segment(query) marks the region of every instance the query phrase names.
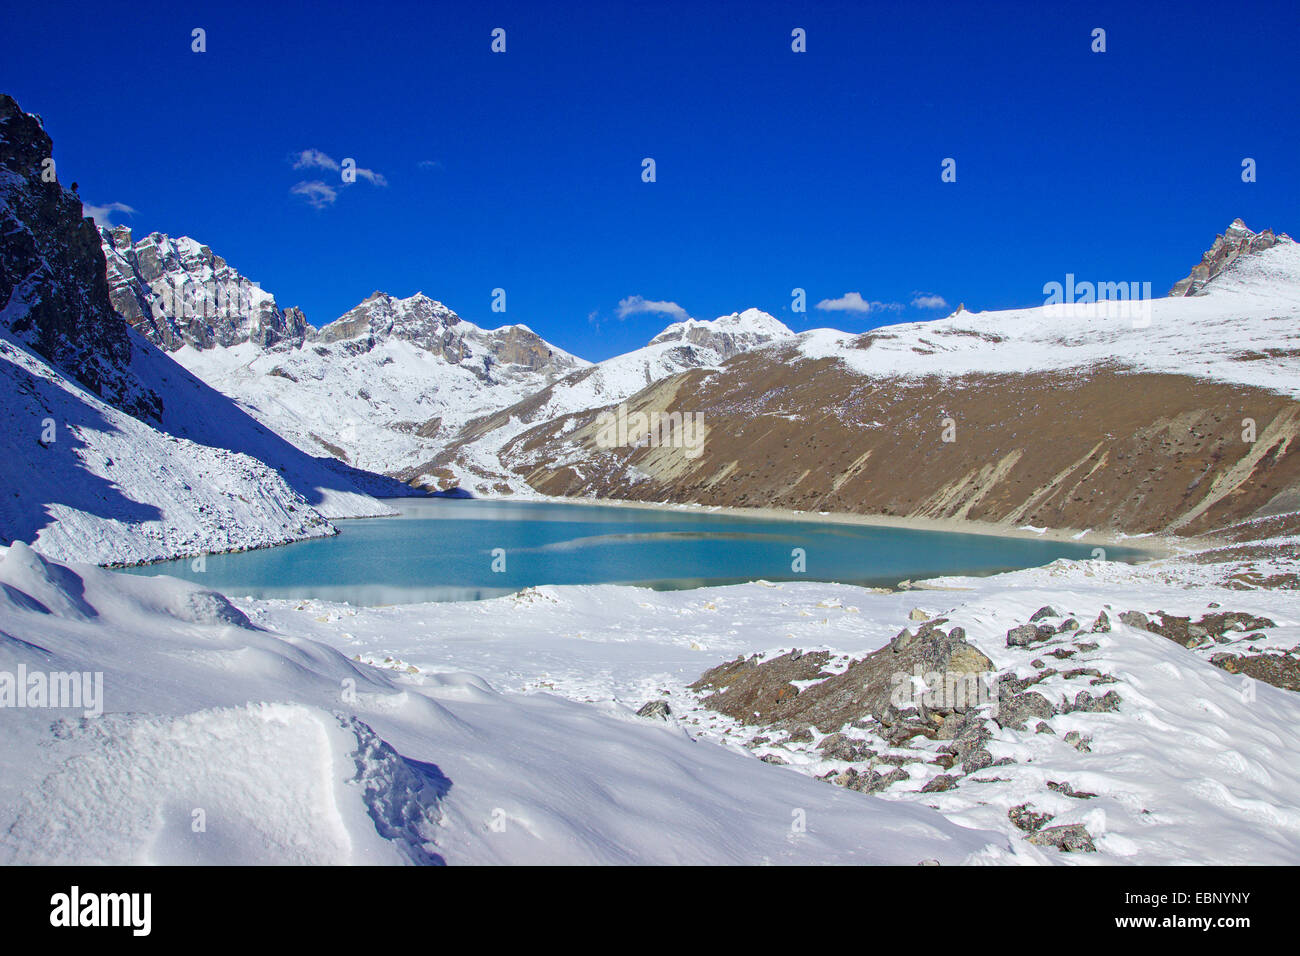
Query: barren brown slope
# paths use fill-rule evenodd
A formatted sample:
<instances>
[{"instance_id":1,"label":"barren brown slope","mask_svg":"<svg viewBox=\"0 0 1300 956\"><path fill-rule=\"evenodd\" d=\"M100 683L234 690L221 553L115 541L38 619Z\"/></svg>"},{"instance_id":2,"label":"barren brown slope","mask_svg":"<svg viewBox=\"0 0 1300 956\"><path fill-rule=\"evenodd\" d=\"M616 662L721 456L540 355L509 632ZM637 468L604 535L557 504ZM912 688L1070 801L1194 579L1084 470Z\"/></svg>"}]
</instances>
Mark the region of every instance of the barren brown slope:
<instances>
[{"instance_id":1,"label":"barren brown slope","mask_svg":"<svg viewBox=\"0 0 1300 956\"><path fill-rule=\"evenodd\" d=\"M799 360L791 349L745 353L727 362L722 371L693 370L655 384L626 402L628 412L667 410L702 413L708 434L701 454L692 460L681 448L641 446L608 449L597 446L597 409L544 423L519 436L503 450L502 463L546 494L972 520L1022 525L1120 531L1198 533L1257 516L1300 509L1300 456L1287 453L1300 427L1300 404L1274 392L1170 374L1126 373L1116 370L894 379L863 378L832 359ZM1243 420L1255 421L1256 441L1243 441ZM955 441L943 442L945 418L955 424Z\"/></svg>"}]
</instances>

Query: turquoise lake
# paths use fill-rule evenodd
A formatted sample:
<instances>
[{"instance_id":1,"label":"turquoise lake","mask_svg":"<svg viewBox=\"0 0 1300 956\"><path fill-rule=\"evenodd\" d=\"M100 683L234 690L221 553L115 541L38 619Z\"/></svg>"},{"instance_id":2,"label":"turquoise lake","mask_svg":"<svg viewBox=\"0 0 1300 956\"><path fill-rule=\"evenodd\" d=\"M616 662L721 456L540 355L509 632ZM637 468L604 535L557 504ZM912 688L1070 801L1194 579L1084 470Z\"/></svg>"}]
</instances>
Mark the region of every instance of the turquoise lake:
<instances>
[{"instance_id":1,"label":"turquoise lake","mask_svg":"<svg viewBox=\"0 0 1300 956\"><path fill-rule=\"evenodd\" d=\"M388 503L403 513L397 517L340 521L338 536L245 552L207 556L201 573L187 559L125 569L123 573L176 576L233 595L266 598L318 598L366 605L489 598L536 585L619 583L674 589L745 582L806 580L877 586L944 574L985 574L1046 564L1058 558L1090 558L1093 546L1079 543L715 513L544 502L396 498ZM1146 556L1139 549L1107 547L1110 560L1133 561ZM806 572L794 572L795 548L804 550Z\"/></svg>"}]
</instances>

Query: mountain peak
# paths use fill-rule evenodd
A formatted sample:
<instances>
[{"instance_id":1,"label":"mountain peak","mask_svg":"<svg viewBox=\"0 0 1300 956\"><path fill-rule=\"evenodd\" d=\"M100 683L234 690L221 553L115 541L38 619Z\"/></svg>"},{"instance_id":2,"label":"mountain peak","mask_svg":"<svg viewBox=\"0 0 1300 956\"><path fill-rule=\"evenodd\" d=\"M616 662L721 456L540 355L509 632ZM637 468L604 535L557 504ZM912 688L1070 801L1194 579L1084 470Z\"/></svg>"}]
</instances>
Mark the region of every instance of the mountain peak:
<instances>
[{"instance_id":1,"label":"mountain peak","mask_svg":"<svg viewBox=\"0 0 1300 956\"><path fill-rule=\"evenodd\" d=\"M1234 262L1242 257L1257 254L1278 244L1293 242L1286 233L1275 235L1270 228L1256 233L1248 227L1241 218L1236 218L1228 226L1223 233L1217 236L1210 249L1205 252L1200 263L1193 267L1190 274L1172 287L1168 295L1176 297L1195 295L1221 274Z\"/></svg>"}]
</instances>

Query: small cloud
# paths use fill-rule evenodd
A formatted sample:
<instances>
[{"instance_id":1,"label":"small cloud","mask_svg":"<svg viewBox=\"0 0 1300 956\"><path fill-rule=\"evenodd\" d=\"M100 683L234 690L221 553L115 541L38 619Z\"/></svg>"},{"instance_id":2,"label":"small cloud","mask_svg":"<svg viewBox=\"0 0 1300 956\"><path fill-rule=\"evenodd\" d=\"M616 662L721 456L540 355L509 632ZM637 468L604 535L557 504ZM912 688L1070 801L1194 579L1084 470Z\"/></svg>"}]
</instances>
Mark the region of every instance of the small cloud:
<instances>
[{"instance_id":1,"label":"small cloud","mask_svg":"<svg viewBox=\"0 0 1300 956\"><path fill-rule=\"evenodd\" d=\"M323 152L316 149L305 149L295 156L293 164L293 169L314 168L320 168L338 171L341 165Z\"/></svg>"},{"instance_id":2,"label":"small cloud","mask_svg":"<svg viewBox=\"0 0 1300 956\"><path fill-rule=\"evenodd\" d=\"M860 313L866 313L882 311L898 311L902 309L902 303L889 303L865 300L860 293L855 291L846 293L838 298L834 299L825 299L817 303L815 307L819 310Z\"/></svg>"},{"instance_id":3,"label":"small cloud","mask_svg":"<svg viewBox=\"0 0 1300 956\"><path fill-rule=\"evenodd\" d=\"M318 180L302 181L293 186L290 190L292 194L302 196L308 204L319 210L334 203L337 198L337 191L332 187Z\"/></svg>"},{"instance_id":4,"label":"small cloud","mask_svg":"<svg viewBox=\"0 0 1300 956\"><path fill-rule=\"evenodd\" d=\"M437 160L424 159L418 163L418 167L422 169L435 170L440 170L444 168L443 164Z\"/></svg>"},{"instance_id":5,"label":"small cloud","mask_svg":"<svg viewBox=\"0 0 1300 956\"><path fill-rule=\"evenodd\" d=\"M343 173L343 167L341 163L322 151L314 148L308 148L294 155L292 164L294 169L301 169L318 168ZM386 178L380 173L370 169L356 166L355 160L351 160L356 177L365 179L373 185L383 187L388 185Z\"/></svg>"},{"instance_id":6,"label":"small cloud","mask_svg":"<svg viewBox=\"0 0 1300 956\"><path fill-rule=\"evenodd\" d=\"M691 318L685 309L675 302L647 300L641 296L635 295L620 300L617 311L618 319L624 319L631 315L648 313L668 315L679 321L684 321Z\"/></svg>"},{"instance_id":7,"label":"small cloud","mask_svg":"<svg viewBox=\"0 0 1300 956\"><path fill-rule=\"evenodd\" d=\"M111 221L114 213L125 213L132 216L136 210L126 204L114 202L101 206L83 202L83 215L93 219L97 226L112 229L115 224Z\"/></svg>"},{"instance_id":8,"label":"small cloud","mask_svg":"<svg viewBox=\"0 0 1300 956\"><path fill-rule=\"evenodd\" d=\"M947 308L948 304L941 295L916 292L911 302L912 307L923 309L934 309Z\"/></svg>"}]
</instances>

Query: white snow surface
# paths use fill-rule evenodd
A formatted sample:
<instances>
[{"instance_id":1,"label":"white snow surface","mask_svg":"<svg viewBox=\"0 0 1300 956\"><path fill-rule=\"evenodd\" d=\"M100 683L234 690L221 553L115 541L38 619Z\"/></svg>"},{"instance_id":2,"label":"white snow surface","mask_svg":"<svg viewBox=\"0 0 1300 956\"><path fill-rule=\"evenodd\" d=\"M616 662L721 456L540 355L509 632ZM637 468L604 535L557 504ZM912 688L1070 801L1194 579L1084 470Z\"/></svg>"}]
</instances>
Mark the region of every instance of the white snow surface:
<instances>
[{"instance_id":1,"label":"white snow surface","mask_svg":"<svg viewBox=\"0 0 1300 956\"><path fill-rule=\"evenodd\" d=\"M688 686L708 668L741 655L774 656L794 648L831 650L842 658L825 670L840 671L849 659L885 646L918 608L966 628L967 639L991 658L999 673L1038 674L1030 660L1041 658L1061 672L1032 688L1053 700L1114 690L1123 700L1115 713L1068 712L1048 719L1052 734L997 728L988 747L995 758L1015 761L972 774L947 793L919 793L943 768L921 762L905 765L911 777L876 796L895 805L935 806L953 823L1002 834L1014 850L978 856L984 861L1077 865L1116 864L1294 864L1300 857L1300 695L1218 669L1207 660L1217 650L1280 652L1300 644L1300 605L1294 591L1233 591L1216 585L1222 569L1182 565L1176 560L1137 566L1061 560L1043 568L983 578L951 578L926 582L930 589L887 593L834 584L764 582L670 593L620 586L544 587L489 601L363 609L315 601L236 601L255 623L334 645L350 655L422 681L437 681L445 671L471 670L505 693L560 696L600 708L635 707L662 698L674 711L669 727L754 758L773 753L790 764L768 768L781 775L812 776L846 768L807 745L754 742L754 736L782 737L768 728L746 727L706 709ZM1214 605L1269 617L1278 627L1196 652L1117 620L1126 609L1200 617ZM1109 633L1078 633L1084 649L1059 661L1046 651L1076 646L1065 641L1026 648L1007 648L1006 633L1046 604L1088 625L1105 609L1113 627ZM1055 816L1050 825L1084 824L1095 839L1097 853L1067 853L1029 845L1008 819L1009 808L1025 803ZM1099 671L1115 681L1093 686L1088 676L1064 676L1073 667ZM1046 786L1050 780L1096 795L1072 798ZM1073 730L1089 740L1089 752L1078 751L1064 739ZM942 741L918 745L933 752Z\"/></svg>"},{"instance_id":2,"label":"white snow surface","mask_svg":"<svg viewBox=\"0 0 1300 956\"><path fill-rule=\"evenodd\" d=\"M0 337L0 388L7 397L0 410L5 419L0 446L0 525L12 539L31 543L42 553L59 558L99 563L134 563L163 557L264 546L335 533L332 525L303 496L290 488L280 473L257 458L166 434L112 407L55 371L37 356ZM388 507L357 493L333 499L355 513L386 513ZM195 413L219 413L225 400L220 401ZM46 446L40 439L52 427L54 440Z\"/></svg>"},{"instance_id":3,"label":"white snow surface","mask_svg":"<svg viewBox=\"0 0 1300 956\"><path fill-rule=\"evenodd\" d=\"M1252 386L1300 397L1300 378L1295 374L1296 356L1300 354L1300 244L1285 239L1272 248L1238 259L1195 296L1153 298L1144 303L1104 302L1067 308L1042 307L992 312L960 311L942 320L891 325L858 336L827 329L804 332L795 340L799 355L807 359L835 358L857 373L873 377L920 378L930 376L1018 374L1104 367L1188 375L1220 382Z\"/></svg>"},{"instance_id":4,"label":"white snow surface","mask_svg":"<svg viewBox=\"0 0 1300 956\"><path fill-rule=\"evenodd\" d=\"M1014 860L1021 851L1004 836L953 823L927 807L864 797L755 760L751 755L692 738L679 726L639 719L617 701L582 702L552 693L511 691L458 668L437 644L482 623L472 605L447 632L422 627L427 652L439 666L423 671L350 661L351 643L378 644L392 617L359 617L343 609L324 615L291 604L260 606L254 623L221 596L175 579L132 578L87 565L61 566L17 543L0 551L0 674L94 672L102 675L103 715L32 706L2 710L7 745L0 751L0 863L480 863L946 863Z\"/></svg>"}]
</instances>

